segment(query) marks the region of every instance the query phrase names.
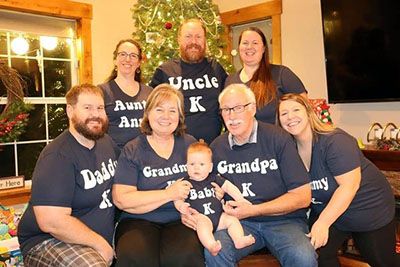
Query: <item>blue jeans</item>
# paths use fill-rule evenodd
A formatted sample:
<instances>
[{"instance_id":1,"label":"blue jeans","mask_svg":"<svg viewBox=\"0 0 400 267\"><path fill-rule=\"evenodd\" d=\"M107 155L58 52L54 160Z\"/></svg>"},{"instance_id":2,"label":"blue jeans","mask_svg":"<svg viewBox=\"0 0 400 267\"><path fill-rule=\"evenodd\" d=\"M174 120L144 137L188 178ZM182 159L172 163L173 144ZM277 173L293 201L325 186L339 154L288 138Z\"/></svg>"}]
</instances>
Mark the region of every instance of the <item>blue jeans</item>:
<instances>
[{"instance_id":1,"label":"blue jeans","mask_svg":"<svg viewBox=\"0 0 400 267\"><path fill-rule=\"evenodd\" d=\"M282 266L292 266L310 267L317 266L317 255L309 240L305 235L308 231L308 227L305 221L297 218L285 219L277 221L263 222L253 222L241 220L246 235L251 234L255 237L256 242L252 245L239 250L235 249L234 245L226 230L218 231L214 233L215 238L221 242L222 248L218 255L214 257L205 248L206 267L237 266L236 262L247 255L252 253L265 247L279 260Z\"/></svg>"}]
</instances>

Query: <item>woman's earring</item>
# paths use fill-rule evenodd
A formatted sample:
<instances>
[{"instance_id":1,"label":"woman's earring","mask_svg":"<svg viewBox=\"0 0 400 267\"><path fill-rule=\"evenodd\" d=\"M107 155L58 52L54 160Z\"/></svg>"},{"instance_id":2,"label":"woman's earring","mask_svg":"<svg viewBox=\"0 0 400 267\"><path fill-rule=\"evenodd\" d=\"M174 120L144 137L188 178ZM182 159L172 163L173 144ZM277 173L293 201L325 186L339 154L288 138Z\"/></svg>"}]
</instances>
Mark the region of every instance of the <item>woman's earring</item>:
<instances>
[{"instance_id":1,"label":"woman's earring","mask_svg":"<svg viewBox=\"0 0 400 267\"><path fill-rule=\"evenodd\" d=\"M141 72L140 68L137 68L136 70L136 74L137 72L138 74Z\"/></svg>"},{"instance_id":2,"label":"woman's earring","mask_svg":"<svg viewBox=\"0 0 400 267\"><path fill-rule=\"evenodd\" d=\"M118 69L116 65L114 67L115 72L116 71L118 70Z\"/></svg>"}]
</instances>

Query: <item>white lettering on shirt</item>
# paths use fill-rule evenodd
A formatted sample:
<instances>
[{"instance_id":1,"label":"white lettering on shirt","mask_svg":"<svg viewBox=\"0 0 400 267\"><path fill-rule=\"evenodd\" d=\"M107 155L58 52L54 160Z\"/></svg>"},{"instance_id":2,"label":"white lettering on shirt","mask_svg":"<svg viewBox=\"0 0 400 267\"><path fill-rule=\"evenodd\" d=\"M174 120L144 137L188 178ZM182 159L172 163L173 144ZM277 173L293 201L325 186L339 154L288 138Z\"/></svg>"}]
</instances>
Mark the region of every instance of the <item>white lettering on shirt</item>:
<instances>
[{"instance_id":1,"label":"white lettering on shirt","mask_svg":"<svg viewBox=\"0 0 400 267\"><path fill-rule=\"evenodd\" d=\"M120 128L139 128L142 120L142 118L131 118L130 120L125 116L123 116L122 115L120 124L117 126Z\"/></svg>"},{"instance_id":2,"label":"white lettering on shirt","mask_svg":"<svg viewBox=\"0 0 400 267\"><path fill-rule=\"evenodd\" d=\"M113 160L109 159L107 166L105 162L101 162L101 169L99 170L94 171L94 174L91 170L87 169L81 170L80 172L84 180L84 189L88 190L94 188L97 184L101 184L105 181L109 180L112 176L113 178L115 173L115 168L117 164L117 161L112 161Z\"/></svg>"},{"instance_id":3,"label":"white lettering on shirt","mask_svg":"<svg viewBox=\"0 0 400 267\"><path fill-rule=\"evenodd\" d=\"M168 176L174 174L187 172L186 164L179 164L179 166L176 162L172 167L167 167L163 168L153 169L149 166L145 166L143 169L143 175L147 178L151 178L163 176Z\"/></svg>"},{"instance_id":4,"label":"white lettering on shirt","mask_svg":"<svg viewBox=\"0 0 400 267\"><path fill-rule=\"evenodd\" d=\"M213 77L209 78L208 74L206 74L201 77L194 79L191 78L183 79L182 76L173 77L169 77L168 79L170 84L171 85L178 89L187 90L203 89L205 88L209 89L214 88L218 89L219 87L219 83L217 77Z\"/></svg>"},{"instance_id":5,"label":"white lettering on shirt","mask_svg":"<svg viewBox=\"0 0 400 267\"><path fill-rule=\"evenodd\" d=\"M323 190L328 191L329 189L328 179L329 178L325 177L318 180L314 180L310 182L311 188L312 191L321 190Z\"/></svg>"},{"instance_id":6,"label":"white lettering on shirt","mask_svg":"<svg viewBox=\"0 0 400 267\"><path fill-rule=\"evenodd\" d=\"M199 102L202 98L202 96L196 96L194 97L190 97L189 99L191 104L190 109L189 111L193 113L196 112L205 112L206 110Z\"/></svg>"},{"instance_id":7,"label":"white lettering on shirt","mask_svg":"<svg viewBox=\"0 0 400 267\"><path fill-rule=\"evenodd\" d=\"M146 101L144 100L140 102L123 102L120 100L115 100L115 106L114 111L135 110L144 110L144 109L146 105Z\"/></svg>"},{"instance_id":8,"label":"white lettering on shirt","mask_svg":"<svg viewBox=\"0 0 400 267\"><path fill-rule=\"evenodd\" d=\"M261 172L261 174L265 174L270 170L276 170L278 169L278 165L276 159L264 160L260 161L259 158L255 158L251 163L247 162L233 163L229 163L228 165L227 161L220 161L217 166L217 169L220 174L226 174L224 173L232 174L236 173L236 174Z\"/></svg>"},{"instance_id":9,"label":"white lettering on shirt","mask_svg":"<svg viewBox=\"0 0 400 267\"><path fill-rule=\"evenodd\" d=\"M204 210L203 214L205 215L214 214L215 212L216 211L212 210L210 206L211 206L211 202L207 203L205 203L203 204Z\"/></svg>"}]
</instances>

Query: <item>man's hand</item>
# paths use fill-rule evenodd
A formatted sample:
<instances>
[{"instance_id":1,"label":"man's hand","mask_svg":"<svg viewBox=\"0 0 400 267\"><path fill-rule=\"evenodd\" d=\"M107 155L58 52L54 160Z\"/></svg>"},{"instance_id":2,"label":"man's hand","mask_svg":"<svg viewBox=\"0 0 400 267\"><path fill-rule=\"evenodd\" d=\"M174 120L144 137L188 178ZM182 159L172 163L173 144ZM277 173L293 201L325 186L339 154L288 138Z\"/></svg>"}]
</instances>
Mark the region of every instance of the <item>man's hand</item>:
<instances>
[{"instance_id":1,"label":"man's hand","mask_svg":"<svg viewBox=\"0 0 400 267\"><path fill-rule=\"evenodd\" d=\"M200 213L196 210L192 208L188 207L187 212L186 214L181 214L181 220L184 225L196 231L197 222L194 216L199 214Z\"/></svg>"},{"instance_id":2,"label":"man's hand","mask_svg":"<svg viewBox=\"0 0 400 267\"><path fill-rule=\"evenodd\" d=\"M226 213L239 219L241 219L254 216L252 212L254 206L249 202L241 201L242 202L234 201L227 201L223 208L225 212Z\"/></svg>"},{"instance_id":3,"label":"man's hand","mask_svg":"<svg viewBox=\"0 0 400 267\"><path fill-rule=\"evenodd\" d=\"M102 244L97 244L99 245L95 247L95 249L103 258L107 263L109 267L112 264L114 256L114 252L112 247L106 242L102 242Z\"/></svg>"}]
</instances>

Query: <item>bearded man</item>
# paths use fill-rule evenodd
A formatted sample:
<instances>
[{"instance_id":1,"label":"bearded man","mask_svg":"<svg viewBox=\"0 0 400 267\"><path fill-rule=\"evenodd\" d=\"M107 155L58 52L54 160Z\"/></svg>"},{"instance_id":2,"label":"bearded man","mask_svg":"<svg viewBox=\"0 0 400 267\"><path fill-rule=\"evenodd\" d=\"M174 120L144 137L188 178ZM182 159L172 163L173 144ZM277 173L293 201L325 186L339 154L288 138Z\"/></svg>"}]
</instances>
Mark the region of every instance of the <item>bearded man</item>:
<instances>
[{"instance_id":1,"label":"bearded man","mask_svg":"<svg viewBox=\"0 0 400 267\"><path fill-rule=\"evenodd\" d=\"M115 172L118 148L107 134L108 122L104 107L103 91L94 85L84 84L73 87L66 95L67 109L67 115L69 119L69 128L51 142L41 153L33 173L31 198L27 209L20 222L18 230L18 237L24 260L25 266L109 266L113 259L113 250L111 245L114 227L114 208L111 197L112 180Z\"/></svg>"},{"instance_id":2,"label":"bearded man","mask_svg":"<svg viewBox=\"0 0 400 267\"><path fill-rule=\"evenodd\" d=\"M168 83L180 90L184 96L184 105L185 121L187 128L187 133L191 134L197 139L203 139L209 144L220 134L222 126L222 121L219 115L218 95L222 91L227 75L225 71L219 63L214 59L205 57L206 51L206 26L198 19L190 19L183 22L180 26L178 32L178 40L180 51L180 58L169 60L157 68L150 84L153 88L162 83Z\"/></svg>"}]
</instances>

